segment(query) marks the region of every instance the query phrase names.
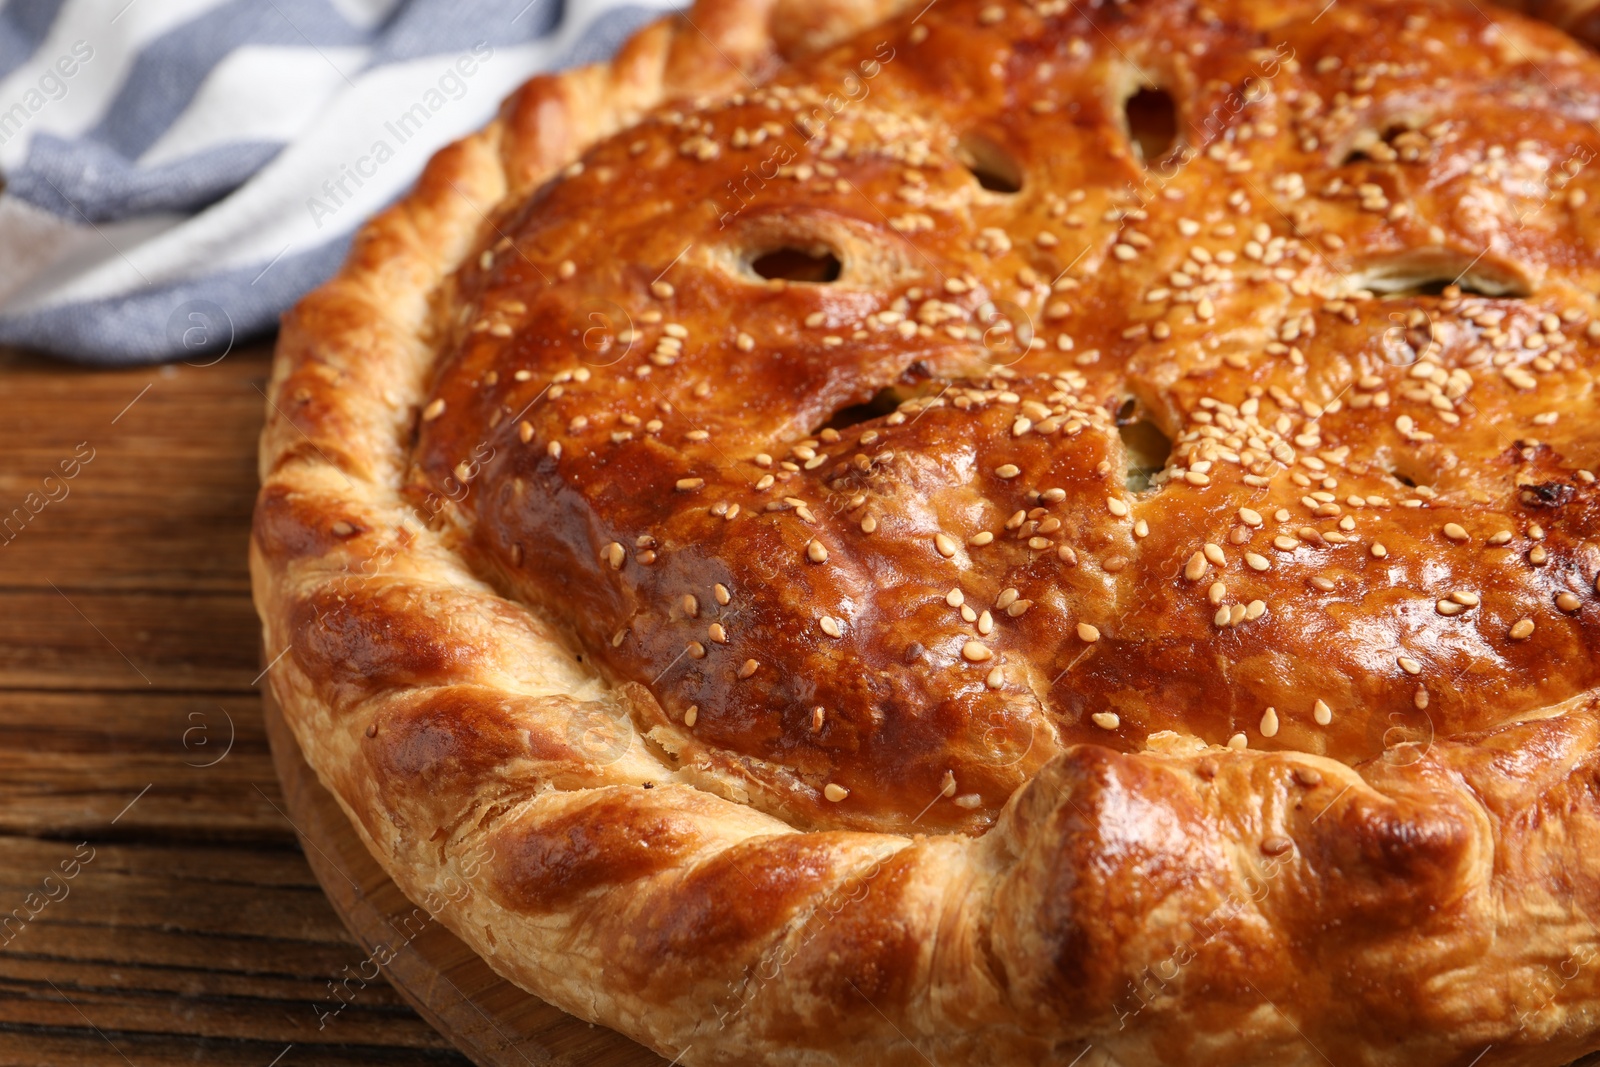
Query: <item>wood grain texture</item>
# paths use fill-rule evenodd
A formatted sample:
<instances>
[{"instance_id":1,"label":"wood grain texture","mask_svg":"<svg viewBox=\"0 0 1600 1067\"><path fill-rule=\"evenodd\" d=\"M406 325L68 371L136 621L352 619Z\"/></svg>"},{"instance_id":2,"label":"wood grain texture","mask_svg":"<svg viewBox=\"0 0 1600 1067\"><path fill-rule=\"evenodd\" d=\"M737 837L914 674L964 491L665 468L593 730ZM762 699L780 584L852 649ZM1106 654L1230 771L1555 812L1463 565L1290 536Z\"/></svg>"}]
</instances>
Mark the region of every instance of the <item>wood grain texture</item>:
<instances>
[{"instance_id":1,"label":"wood grain texture","mask_svg":"<svg viewBox=\"0 0 1600 1067\"><path fill-rule=\"evenodd\" d=\"M13 354L0 357L0 520L9 516L32 491L50 499L43 482L84 446L94 455L61 490L18 531L13 527L0 534L0 588L67 589L249 593L248 574L243 565L256 486L255 455L271 349L258 345L205 368L175 366L107 372L82 369Z\"/></svg>"},{"instance_id":2,"label":"wood grain texture","mask_svg":"<svg viewBox=\"0 0 1600 1067\"><path fill-rule=\"evenodd\" d=\"M330 1019L330 985L366 957L329 905L299 849L272 766L261 715L257 629L245 563L269 346L233 353L215 366L92 372L13 353L0 353L0 1067L218 1065L462 1067L468 1062L382 980L366 984ZM93 852L67 879L60 865ZM71 465L81 444L93 458Z\"/></svg>"}]
</instances>

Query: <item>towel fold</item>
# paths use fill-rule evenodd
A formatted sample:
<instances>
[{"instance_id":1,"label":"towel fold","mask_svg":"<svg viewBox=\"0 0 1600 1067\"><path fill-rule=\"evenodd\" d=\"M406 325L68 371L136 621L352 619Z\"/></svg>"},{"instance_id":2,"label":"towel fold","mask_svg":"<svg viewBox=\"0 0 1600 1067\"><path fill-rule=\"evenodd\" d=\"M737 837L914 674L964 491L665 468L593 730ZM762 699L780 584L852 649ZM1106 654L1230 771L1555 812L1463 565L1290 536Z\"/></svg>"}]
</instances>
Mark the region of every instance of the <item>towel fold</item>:
<instances>
[{"instance_id":1,"label":"towel fold","mask_svg":"<svg viewBox=\"0 0 1600 1067\"><path fill-rule=\"evenodd\" d=\"M11 0L0 12L0 341L92 364L212 358L234 341L272 329L282 311L336 270L359 223L406 192L433 151L487 123L503 98L534 73L607 58L637 27L677 5L667 0L233 0Z\"/></svg>"}]
</instances>

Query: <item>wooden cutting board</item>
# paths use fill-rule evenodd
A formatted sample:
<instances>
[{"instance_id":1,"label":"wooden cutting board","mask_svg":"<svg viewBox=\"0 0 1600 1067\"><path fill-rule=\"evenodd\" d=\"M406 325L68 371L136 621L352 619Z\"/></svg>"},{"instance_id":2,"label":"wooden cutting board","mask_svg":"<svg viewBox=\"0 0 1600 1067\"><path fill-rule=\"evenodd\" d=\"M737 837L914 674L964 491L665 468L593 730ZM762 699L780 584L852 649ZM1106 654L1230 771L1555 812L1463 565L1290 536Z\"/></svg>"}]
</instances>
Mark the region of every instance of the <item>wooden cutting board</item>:
<instances>
[{"instance_id":1,"label":"wooden cutting board","mask_svg":"<svg viewBox=\"0 0 1600 1067\"><path fill-rule=\"evenodd\" d=\"M495 974L484 960L440 923L430 921L400 890L371 855L338 804L306 762L268 687L263 686L264 717L273 758L287 809L313 872L350 932L370 954L364 964L345 970L349 993L333 987L318 1007L336 1019L342 997L354 1000L365 982L387 980L421 1015L481 1067L662 1067L667 1061L614 1031L584 1022L549 1005ZM393 955L381 969L372 961Z\"/></svg>"}]
</instances>

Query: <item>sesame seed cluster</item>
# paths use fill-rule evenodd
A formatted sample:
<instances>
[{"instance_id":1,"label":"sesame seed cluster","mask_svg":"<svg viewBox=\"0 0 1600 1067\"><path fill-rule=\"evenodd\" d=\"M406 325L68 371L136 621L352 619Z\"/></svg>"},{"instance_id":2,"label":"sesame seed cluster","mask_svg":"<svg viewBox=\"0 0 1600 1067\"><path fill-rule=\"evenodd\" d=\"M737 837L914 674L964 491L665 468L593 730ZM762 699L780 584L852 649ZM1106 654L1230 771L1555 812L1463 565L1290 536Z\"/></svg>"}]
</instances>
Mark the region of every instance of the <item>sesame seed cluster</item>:
<instances>
[{"instance_id":1,"label":"sesame seed cluster","mask_svg":"<svg viewBox=\"0 0 1600 1067\"><path fill-rule=\"evenodd\" d=\"M1216 746L1297 749L1351 762L1535 714L1594 687L1600 518L1592 471L1600 460L1594 401L1600 268L1591 203L1600 65L1563 36L1451 6L1419 3L1090 5L940 1L720 100L679 102L603 142L507 217L496 219L451 294L461 307L418 422L411 491L458 487L444 513L479 572L570 629L586 657L633 692L636 721L675 766L802 825L980 831L1014 790L1065 747L1086 742L1134 752L1185 735Z\"/></svg>"}]
</instances>

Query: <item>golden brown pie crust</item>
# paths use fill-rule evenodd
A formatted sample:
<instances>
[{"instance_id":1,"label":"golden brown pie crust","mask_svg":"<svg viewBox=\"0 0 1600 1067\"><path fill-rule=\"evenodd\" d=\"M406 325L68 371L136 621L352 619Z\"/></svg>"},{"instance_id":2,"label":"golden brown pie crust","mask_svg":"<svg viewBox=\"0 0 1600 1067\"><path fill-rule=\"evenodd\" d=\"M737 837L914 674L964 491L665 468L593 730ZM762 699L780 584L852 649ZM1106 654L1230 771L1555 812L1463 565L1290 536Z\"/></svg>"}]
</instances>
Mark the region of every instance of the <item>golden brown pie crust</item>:
<instances>
[{"instance_id":1,"label":"golden brown pie crust","mask_svg":"<svg viewBox=\"0 0 1600 1067\"><path fill-rule=\"evenodd\" d=\"M341 273L285 318L272 380L251 561L274 690L306 755L391 875L512 981L688 1064L1561 1064L1600 1046L1600 663L1600 547L1599 298L1600 61L1556 29L1468 1L1015 3L705 0L639 34L610 64L531 80L485 130L439 153L408 198L363 228Z\"/></svg>"}]
</instances>

